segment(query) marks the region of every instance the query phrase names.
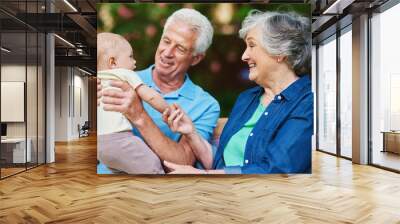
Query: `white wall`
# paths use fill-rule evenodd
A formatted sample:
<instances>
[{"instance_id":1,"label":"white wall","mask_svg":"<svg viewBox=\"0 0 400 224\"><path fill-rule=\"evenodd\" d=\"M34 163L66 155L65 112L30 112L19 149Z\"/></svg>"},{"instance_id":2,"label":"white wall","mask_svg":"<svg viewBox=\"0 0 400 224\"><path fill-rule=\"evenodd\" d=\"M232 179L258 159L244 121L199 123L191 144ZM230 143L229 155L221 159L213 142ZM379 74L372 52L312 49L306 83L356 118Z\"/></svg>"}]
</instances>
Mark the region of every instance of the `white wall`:
<instances>
[{"instance_id":1,"label":"white wall","mask_svg":"<svg viewBox=\"0 0 400 224\"><path fill-rule=\"evenodd\" d=\"M1 68L1 81L12 81L25 82L26 69L25 65L21 65L15 64L14 65L10 64L8 65L2 65ZM25 137L25 123L23 122L7 122L7 136L10 137ZM1 110L7 110L7 108L1 108Z\"/></svg>"},{"instance_id":2,"label":"white wall","mask_svg":"<svg viewBox=\"0 0 400 224\"><path fill-rule=\"evenodd\" d=\"M33 74L33 69L36 75L36 67L27 65L29 66L14 64L10 64L6 65L1 65L1 81L22 82L26 82L25 78L26 74L26 70L29 74ZM36 101L36 87L34 88L27 88L27 106L30 106L30 110L28 110L27 116L28 122L34 121L35 124L28 123L28 138L31 131L29 130L36 130L36 121L37 117L36 113L32 113L32 109L36 111L37 104ZM7 122L7 137L25 137L25 130L26 122ZM29 80L29 85L36 86L36 80ZM1 108L1 110L6 110L9 108ZM34 102L34 104L30 103Z\"/></svg>"},{"instance_id":3,"label":"white wall","mask_svg":"<svg viewBox=\"0 0 400 224\"><path fill-rule=\"evenodd\" d=\"M7 122L7 137L12 138L25 138L25 134L29 140L31 150L32 160L34 162L39 159L38 163L44 163L45 155L44 157L45 143L44 136L45 132L44 127L45 123L44 112L44 106L45 93L43 80L44 76L41 66L36 66L29 65L27 66L19 64L3 64L1 67L1 81L18 82L24 82L26 86L26 107L24 102L20 112L24 114L26 113L26 120L19 122ZM1 107L2 112L13 113L12 108L8 107ZM20 94L24 94L24 90L19 90Z\"/></svg>"},{"instance_id":4,"label":"white wall","mask_svg":"<svg viewBox=\"0 0 400 224\"><path fill-rule=\"evenodd\" d=\"M68 97L69 89L68 91L69 85L69 78L68 74L69 69L66 67L56 67L55 70L55 128L55 141L68 141L68 105L69 95Z\"/></svg>"},{"instance_id":5,"label":"white wall","mask_svg":"<svg viewBox=\"0 0 400 224\"><path fill-rule=\"evenodd\" d=\"M78 128L78 124L82 126L88 119L88 78L83 76L84 74L72 67L56 67L56 77L55 110L56 128L55 141L70 141L79 138Z\"/></svg>"},{"instance_id":6,"label":"white wall","mask_svg":"<svg viewBox=\"0 0 400 224\"><path fill-rule=\"evenodd\" d=\"M74 136L78 136L78 130L77 128L78 124L82 126L86 120L87 122L88 120L88 78L83 76L82 77L83 73L79 72L81 71L75 69L74 72L74 84L73 82L74 89L73 95L74 103L72 125L73 129L72 130L72 135Z\"/></svg>"}]
</instances>

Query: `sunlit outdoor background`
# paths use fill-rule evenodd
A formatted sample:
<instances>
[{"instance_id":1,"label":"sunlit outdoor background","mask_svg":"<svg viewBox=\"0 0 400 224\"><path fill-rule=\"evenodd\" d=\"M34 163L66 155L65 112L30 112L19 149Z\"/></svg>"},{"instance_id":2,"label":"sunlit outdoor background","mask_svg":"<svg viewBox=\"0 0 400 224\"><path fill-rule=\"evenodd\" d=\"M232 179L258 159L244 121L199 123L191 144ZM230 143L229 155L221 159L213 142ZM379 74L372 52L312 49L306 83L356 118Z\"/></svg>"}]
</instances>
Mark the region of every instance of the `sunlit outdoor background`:
<instances>
[{"instance_id":1,"label":"sunlit outdoor background","mask_svg":"<svg viewBox=\"0 0 400 224\"><path fill-rule=\"evenodd\" d=\"M189 70L190 77L193 82L199 85L215 97L220 104L221 108L221 117L227 117L239 93L251 86L256 85L248 80L248 65L241 60L241 56L245 49L245 44L243 40L239 38L238 34L241 24L245 17L251 9L258 9L262 11L294 11L300 13L301 15L311 17L311 8L309 4L237 4L229 3L207 4L194 4L190 3L172 4L160 3L156 4L152 3L141 4L133 3L104 3L97 4L98 20L98 28L97 32L110 32L123 35L132 45L134 52L134 56L137 62L137 70L142 70L154 63L154 57L162 32L164 24L168 16L180 8L193 8L199 11L210 20L214 28L214 33L213 42L206 55L205 59L199 64Z\"/></svg>"}]
</instances>

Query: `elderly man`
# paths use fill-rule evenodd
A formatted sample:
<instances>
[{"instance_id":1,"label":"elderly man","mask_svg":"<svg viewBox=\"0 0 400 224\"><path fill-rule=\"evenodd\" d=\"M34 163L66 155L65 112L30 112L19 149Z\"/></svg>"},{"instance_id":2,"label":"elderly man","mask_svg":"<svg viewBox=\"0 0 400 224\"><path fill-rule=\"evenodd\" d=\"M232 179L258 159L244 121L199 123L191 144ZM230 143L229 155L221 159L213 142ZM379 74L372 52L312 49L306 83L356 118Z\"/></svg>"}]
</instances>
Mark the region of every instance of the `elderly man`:
<instances>
[{"instance_id":1,"label":"elderly man","mask_svg":"<svg viewBox=\"0 0 400 224\"><path fill-rule=\"evenodd\" d=\"M207 140L211 139L220 111L219 103L210 95L191 81L187 72L190 67L199 63L204 57L207 49L212 41L213 29L207 18L197 11L192 9L180 9L174 13L167 19L161 39L155 55L155 64L142 71L137 72L145 84L161 93L166 101L170 104L175 103L179 104L192 120L200 136ZM162 115L147 104L142 102L132 89L125 83L116 81L111 84L123 91L103 90L103 97L104 109L123 113L130 121L134 127L133 132L136 136L140 136L154 153L161 159L184 165L193 165L199 152L193 152L190 141L185 136L172 132L162 119ZM114 156L113 161L125 164L140 162L135 160L134 152L122 155ZM112 168L112 164L104 163ZM126 172L125 167L119 169Z\"/></svg>"}]
</instances>

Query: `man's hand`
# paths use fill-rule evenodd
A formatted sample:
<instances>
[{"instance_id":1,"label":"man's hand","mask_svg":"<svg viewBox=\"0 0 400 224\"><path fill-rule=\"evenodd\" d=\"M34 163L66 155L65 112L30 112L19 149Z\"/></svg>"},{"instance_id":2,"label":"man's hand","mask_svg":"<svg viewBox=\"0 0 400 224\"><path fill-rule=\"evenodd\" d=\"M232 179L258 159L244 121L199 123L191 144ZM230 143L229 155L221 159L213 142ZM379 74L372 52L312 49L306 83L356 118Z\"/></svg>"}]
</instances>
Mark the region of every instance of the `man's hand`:
<instances>
[{"instance_id":1,"label":"man's hand","mask_svg":"<svg viewBox=\"0 0 400 224\"><path fill-rule=\"evenodd\" d=\"M107 89L103 90L103 97L102 101L104 105L104 110L109 111L120 112L126 117L133 123L139 120L142 112L144 112L143 106L141 100L136 93L132 88L127 82L119 81L110 80L110 86L118 88L121 90L113 89Z\"/></svg>"},{"instance_id":2,"label":"man's hand","mask_svg":"<svg viewBox=\"0 0 400 224\"><path fill-rule=\"evenodd\" d=\"M101 105L100 104L101 99L102 95L102 90L101 81L98 77L97 80L97 106Z\"/></svg>"},{"instance_id":3,"label":"man's hand","mask_svg":"<svg viewBox=\"0 0 400 224\"><path fill-rule=\"evenodd\" d=\"M178 132L185 135L195 134L195 128L191 120L179 105L175 104L172 104L171 106L164 111L162 117L165 123L167 123L170 128L173 132Z\"/></svg>"}]
</instances>

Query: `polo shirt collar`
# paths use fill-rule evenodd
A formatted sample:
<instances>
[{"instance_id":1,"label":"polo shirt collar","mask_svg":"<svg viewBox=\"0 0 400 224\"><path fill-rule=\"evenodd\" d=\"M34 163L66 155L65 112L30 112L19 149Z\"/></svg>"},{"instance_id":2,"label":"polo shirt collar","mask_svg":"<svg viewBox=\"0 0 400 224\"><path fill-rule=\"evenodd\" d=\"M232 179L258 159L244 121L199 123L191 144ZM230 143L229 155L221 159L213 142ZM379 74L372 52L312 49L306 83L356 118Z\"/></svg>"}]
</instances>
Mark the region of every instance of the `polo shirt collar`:
<instances>
[{"instance_id":1,"label":"polo shirt collar","mask_svg":"<svg viewBox=\"0 0 400 224\"><path fill-rule=\"evenodd\" d=\"M182 86L177 90L164 95L164 97L169 98L176 98L180 96L186 97L187 98L191 100L195 100L195 90L196 86L190 79L187 73L185 75L185 80ZM155 83L152 76L152 71L154 67L154 65L153 65L146 69L146 73L151 74L146 76L142 77L143 82L148 84L148 86L153 88L157 90L157 91L161 93L161 91L157 85Z\"/></svg>"}]
</instances>

